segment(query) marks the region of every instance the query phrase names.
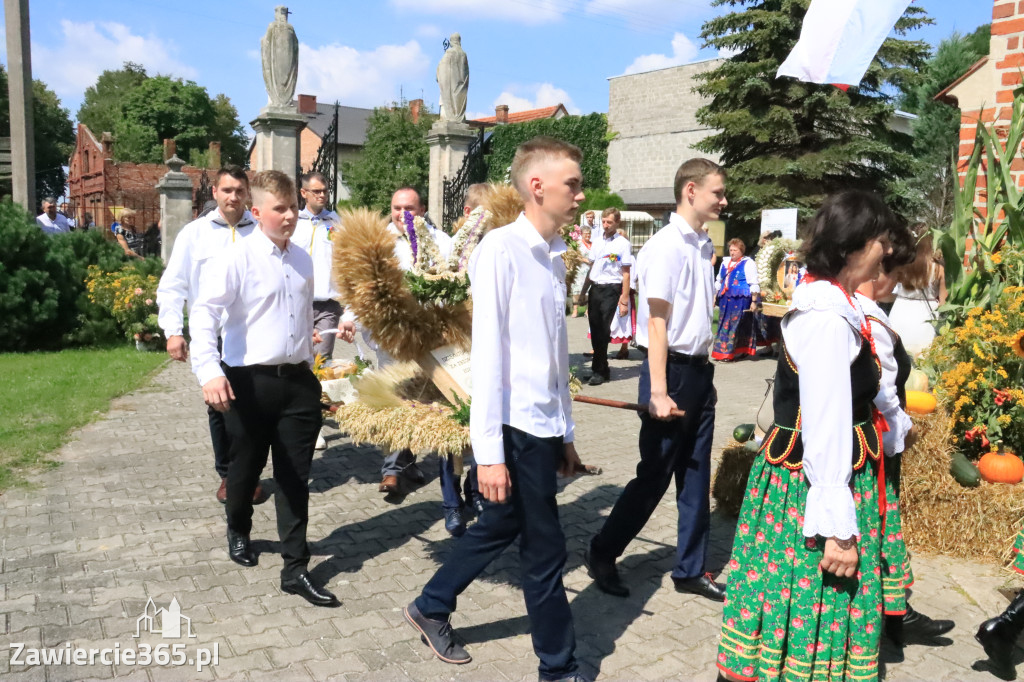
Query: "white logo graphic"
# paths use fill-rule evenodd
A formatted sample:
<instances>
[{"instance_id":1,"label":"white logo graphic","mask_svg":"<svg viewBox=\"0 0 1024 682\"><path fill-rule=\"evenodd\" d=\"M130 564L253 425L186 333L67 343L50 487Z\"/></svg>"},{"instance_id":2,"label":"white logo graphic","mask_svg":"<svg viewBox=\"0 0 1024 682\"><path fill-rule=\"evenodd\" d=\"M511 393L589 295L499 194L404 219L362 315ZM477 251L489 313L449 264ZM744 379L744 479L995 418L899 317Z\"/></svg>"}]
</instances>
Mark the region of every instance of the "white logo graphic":
<instances>
[{"instance_id":1,"label":"white logo graphic","mask_svg":"<svg viewBox=\"0 0 1024 682\"><path fill-rule=\"evenodd\" d=\"M192 630L191 619L181 614L180 606L176 598L173 598L167 608L157 608L151 597L147 602L143 613L137 620L135 638L140 638L144 632L161 635L165 639L177 639L182 637L182 623L184 622L188 638L197 638Z\"/></svg>"}]
</instances>

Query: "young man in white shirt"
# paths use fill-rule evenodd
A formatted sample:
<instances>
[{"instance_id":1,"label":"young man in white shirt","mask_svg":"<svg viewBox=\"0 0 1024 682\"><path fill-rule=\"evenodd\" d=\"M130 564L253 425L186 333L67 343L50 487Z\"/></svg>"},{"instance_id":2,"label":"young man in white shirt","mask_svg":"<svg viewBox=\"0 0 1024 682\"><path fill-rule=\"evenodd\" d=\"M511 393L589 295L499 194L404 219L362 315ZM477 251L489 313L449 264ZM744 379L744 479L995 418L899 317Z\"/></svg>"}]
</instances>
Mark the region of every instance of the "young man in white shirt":
<instances>
[{"instance_id":1,"label":"young man in white shirt","mask_svg":"<svg viewBox=\"0 0 1024 682\"><path fill-rule=\"evenodd\" d=\"M593 263L582 288L589 289L587 313L590 324L591 343L594 351L592 363L592 375L588 381L589 385L596 386L610 380L610 369L608 363L608 347L611 337L611 327L614 317L629 314L630 272L633 260L631 242L617 232L621 219L621 211L613 207L605 210L602 216L602 241L594 242L592 236L592 247L587 256Z\"/></svg>"},{"instance_id":2,"label":"young man in white shirt","mask_svg":"<svg viewBox=\"0 0 1024 682\"><path fill-rule=\"evenodd\" d=\"M723 168L708 160L697 158L683 163L677 171L674 185L677 210L670 217L670 222L648 241L637 256L638 290L637 344L647 355L641 367L638 403L648 405L648 412L642 413L639 440L640 460L636 476L626 487L603 526L591 542L585 563L600 590L622 598L629 593L614 564L650 518L673 479L676 484L678 514L677 560L672 575L676 590L723 602L726 591L705 570L710 518L710 462L717 396L713 384L714 368L709 361L714 284L712 262L713 246L704 226L708 221L717 220L726 203ZM671 418L673 407L685 411L685 417Z\"/></svg>"},{"instance_id":3,"label":"young man in white shirt","mask_svg":"<svg viewBox=\"0 0 1024 682\"><path fill-rule=\"evenodd\" d=\"M470 273L474 299L472 361L473 395L470 430L480 489L487 501L478 521L465 532L445 562L404 614L438 658L449 663L467 663L471 658L455 638L449 621L458 597L495 558L519 537L524 593L541 680L582 680L576 663L574 626L561 577L566 558L565 538L558 520L556 474L571 475L578 465L568 383L568 348L564 310L566 269L560 255L567 249L559 229L571 223L582 196L579 148L543 136L521 144L512 163L511 180L525 202L525 211L515 223L487 234L471 258Z\"/></svg>"},{"instance_id":4,"label":"young man in white shirt","mask_svg":"<svg viewBox=\"0 0 1024 682\"><path fill-rule=\"evenodd\" d=\"M167 352L172 359L183 362L188 358L188 346L184 337L184 310L190 315L205 271L209 263L233 244L239 242L251 234L257 223L245 207L249 193L248 177L243 169L237 166L229 165L218 170L212 190L217 209L185 225L175 239L172 252L157 288L158 323L165 335ZM215 497L222 503L226 502L226 481L230 446L223 415L212 408L208 408L208 417L215 462L215 469L220 478L220 484ZM257 504L267 500L260 487L257 491Z\"/></svg>"},{"instance_id":5,"label":"young man in white shirt","mask_svg":"<svg viewBox=\"0 0 1024 682\"><path fill-rule=\"evenodd\" d=\"M307 570L310 554L306 539L308 522L309 476L315 441L321 427L320 384L310 368L313 360L313 262L308 253L290 242L298 216L297 197L292 179L278 171L264 171L253 177L253 216L259 224L251 236L218 258L204 276L192 313L193 367L208 405L224 414L231 444L226 507L229 558L242 566L255 566L259 560L250 543L253 509L252 498L269 454L272 450L274 477L279 489L275 498L282 559L281 590L298 595L317 606L336 607L341 604L332 593L314 583ZM223 353L218 351L218 332L223 324Z\"/></svg>"},{"instance_id":6,"label":"young man in white shirt","mask_svg":"<svg viewBox=\"0 0 1024 682\"><path fill-rule=\"evenodd\" d=\"M298 222L290 242L310 253L314 267L314 299L313 303L315 328L320 331L338 328L343 310L331 277L333 250L332 232L342 226L338 215L327 207L328 191L326 178L319 172L302 175L300 192L307 205L299 213ZM314 352L330 359L333 354L337 334L326 334L314 348Z\"/></svg>"}]
</instances>

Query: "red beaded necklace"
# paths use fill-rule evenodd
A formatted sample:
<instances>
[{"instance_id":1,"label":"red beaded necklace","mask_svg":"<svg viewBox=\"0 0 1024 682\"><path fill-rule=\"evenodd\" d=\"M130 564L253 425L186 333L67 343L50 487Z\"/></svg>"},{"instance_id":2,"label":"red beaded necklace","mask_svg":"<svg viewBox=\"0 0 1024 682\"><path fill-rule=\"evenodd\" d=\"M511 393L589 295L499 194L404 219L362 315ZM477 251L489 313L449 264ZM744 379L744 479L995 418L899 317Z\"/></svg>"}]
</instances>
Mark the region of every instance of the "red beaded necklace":
<instances>
[{"instance_id":1,"label":"red beaded necklace","mask_svg":"<svg viewBox=\"0 0 1024 682\"><path fill-rule=\"evenodd\" d=\"M877 353L873 336L870 318L862 314L862 320L860 324L860 333L862 337L869 345L874 356L877 357ZM822 278L808 273L803 280L804 282L825 281L839 288L846 298L848 302L856 312L858 309L851 296L841 284L834 278Z\"/></svg>"}]
</instances>

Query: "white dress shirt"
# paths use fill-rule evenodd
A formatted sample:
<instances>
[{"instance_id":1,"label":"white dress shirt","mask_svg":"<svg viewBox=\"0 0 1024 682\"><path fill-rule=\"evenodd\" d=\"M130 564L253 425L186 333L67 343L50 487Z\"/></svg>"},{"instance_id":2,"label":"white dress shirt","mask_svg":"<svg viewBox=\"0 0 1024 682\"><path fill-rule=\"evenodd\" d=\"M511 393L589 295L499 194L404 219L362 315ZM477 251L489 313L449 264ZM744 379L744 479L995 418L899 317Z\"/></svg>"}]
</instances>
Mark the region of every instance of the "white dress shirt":
<instances>
[{"instance_id":1,"label":"white dress shirt","mask_svg":"<svg viewBox=\"0 0 1024 682\"><path fill-rule=\"evenodd\" d=\"M750 257L742 256L736 267L742 266L745 278L750 290L751 294L755 294L760 293L759 278L755 262ZM732 265L731 257L726 256L723 260L719 269L715 284L715 288L717 292L721 292L723 283L729 274L729 269Z\"/></svg>"},{"instance_id":2,"label":"white dress shirt","mask_svg":"<svg viewBox=\"0 0 1024 682\"><path fill-rule=\"evenodd\" d=\"M913 425L912 420L900 406L896 380L898 369L895 357L895 332L889 331L890 323L888 317L875 301L857 292L856 296L867 316L880 320L883 324L872 321L872 335L881 367L881 380L880 389L874 401L875 405L888 423L889 431L883 433L883 446L886 456L892 456L904 450L904 440Z\"/></svg>"},{"instance_id":3,"label":"white dress shirt","mask_svg":"<svg viewBox=\"0 0 1024 682\"><path fill-rule=\"evenodd\" d=\"M336 213L325 209L315 216L306 207L300 212L295 230L289 242L310 253L314 266L314 301L324 301L337 299L339 294L335 287L331 276L333 261L333 243L330 233L342 225Z\"/></svg>"},{"instance_id":4,"label":"white dress shirt","mask_svg":"<svg viewBox=\"0 0 1024 682\"><path fill-rule=\"evenodd\" d=\"M623 267L632 266L633 262L631 243L620 235L616 234L610 239L598 243L592 243L592 247L586 256L593 263L589 273L592 284L621 284Z\"/></svg>"},{"instance_id":5,"label":"white dress shirt","mask_svg":"<svg viewBox=\"0 0 1024 682\"><path fill-rule=\"evenodd\" d=\"M793 312L782 320L782 332L786 348L798 371L802 422L803 470L810 487L804 514L803 535L845 538L858 534L855 504L849 485L852 473L853 431L852 394L850 367L859 354L862 341L859 330L864 318L861 308L852 306L839 288L825 281L803 283L794 290L792 303Z\"/></svg>"},{"instance_id":6,"label":"white dress shirt","mask_svg":"<svg viewBox=\"0 0 1024 682\"><path fill-rule=\"evenodd\" d=\"M211 259L223 253L231 244L241 240L252 233L256 224L250 213L246 210L236 226L231 226L218 210L185 225L175 239L173 249L157 288L157 302L159 307L158 322L166 337L182 335L184 326L183 309L187 303L190 318L204 270Z\"/></svg>"},{"instance_id":7,"label":"white dress shirt","mask_svg":"<svg viewBox=\"0 0 1024 682\"><path fill-rule=\"evenodd\" d=\"M564 436L565 443L574 441L574 430L568 381L568 346L565 322L566 270L561 256L566 250L565 244L557 234L550 243L544 240L529 220L522 213L515 223L487 234L471 256L469 270L473 296L473 339L471 355L472 393L470 434L475 462L486 465L503 463L505 459L502 426L507 425L538 437Z\"/></svg>"},{"instance_id":8,"label":"white dress shirt","mask_svg":"<svg viewBox=\"0 0 1024 682\"><path fill-rule=\"evenodd\" d=\"M668 350L689 355L708 355L713 338L711 328L715 292L712 262L713 245L706 232L697 232L678 213L672 213L668 224L659 230L641 249L636 259L638 293L637 316L637 344L648 347L649 299L667 300L671 306L667 327Z\"/></svg>"},{"instance_id":9,"label":"white dress shirt","mask_svg":"<svg viewBox=\"0 0 1024 682\"><path fill-rule=\"evenodd\" d=\"M65 216L59 213L52 219L45 213L36 217L36 221L44 233L51 234L66 233L72 230Z\"/></svg>"},{"instance_id":10,"label":"white dress shirt","mask_svg":"<svg viewBox=\"0 0 1024 682\"><path fill-rule=\"evenodd\" d=\"M192 309L190 326L192 333L192 366L201 386L224 373L220 365L221 358L229 367L289 364L313 361L313 298L314 276L312 260L307 252L290 243L282 251L258 227L250 237L229 248L210 265L200 284L199 295ZM223 354L217 353L217 338L223 317Z\"/></svg>"}]
</instances>

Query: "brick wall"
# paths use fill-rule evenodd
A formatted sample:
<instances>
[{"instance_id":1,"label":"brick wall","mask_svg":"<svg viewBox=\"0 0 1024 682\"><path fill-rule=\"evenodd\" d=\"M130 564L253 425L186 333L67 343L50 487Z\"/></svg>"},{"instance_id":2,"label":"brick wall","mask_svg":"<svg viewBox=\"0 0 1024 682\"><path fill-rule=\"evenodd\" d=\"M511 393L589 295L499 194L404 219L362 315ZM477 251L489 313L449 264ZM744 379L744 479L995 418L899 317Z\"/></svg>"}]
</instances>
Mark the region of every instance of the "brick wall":
<instances>
[{"instance_id":1,"label":"brick wall","mask_svg":"<svg viewBox=\"0 0 1024 682\"><path fill-rule=\"evenodd\" d=\"M696 111L707 102L694 91L696 75L718 66L722 62L718 59L610 79L609 110L609 128L619 135L609 143L610 188L615 190L671 187L676 170L682 161L699 153L691 147L712 132L696 122Z\"/></svg>"}]
</instances>

